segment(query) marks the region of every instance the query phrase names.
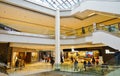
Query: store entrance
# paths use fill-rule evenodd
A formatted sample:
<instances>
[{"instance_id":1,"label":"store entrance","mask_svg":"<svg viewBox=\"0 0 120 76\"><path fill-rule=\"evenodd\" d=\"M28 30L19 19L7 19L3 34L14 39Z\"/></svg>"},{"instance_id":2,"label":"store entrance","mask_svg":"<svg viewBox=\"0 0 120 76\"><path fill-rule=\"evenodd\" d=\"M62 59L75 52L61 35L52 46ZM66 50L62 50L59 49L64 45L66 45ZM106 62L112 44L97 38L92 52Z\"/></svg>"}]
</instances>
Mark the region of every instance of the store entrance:
<instances>
[{"instance_id":1,"label":"store entrance","mask_svg":"<svg viewBox=\"0 0 120 76\"><path fill-rule=\"evenodd\" d=\"M97 50L93 50L95 51L80 51L68 52L64 52L65 57L64 62L69 63L73 62L74 59L77 59L79 63L80 62L84 62L85 59L88 63L90 61L91 62L93 58L97 61L99 61L96 59L99 59L99 51Z\"/></svg>"}]
</instances>

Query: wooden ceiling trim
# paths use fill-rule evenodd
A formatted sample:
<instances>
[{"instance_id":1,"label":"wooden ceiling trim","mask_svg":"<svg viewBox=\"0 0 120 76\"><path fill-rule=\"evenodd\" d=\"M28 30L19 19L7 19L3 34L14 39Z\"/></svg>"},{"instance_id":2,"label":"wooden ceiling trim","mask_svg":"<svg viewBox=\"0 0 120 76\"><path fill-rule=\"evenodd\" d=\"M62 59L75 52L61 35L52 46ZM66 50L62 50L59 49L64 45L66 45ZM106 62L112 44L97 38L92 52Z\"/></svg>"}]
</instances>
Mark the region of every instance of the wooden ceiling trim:
<instances>
[{"instance_id":1,"label":"wooden ceiling trim","mask_svg":"<svg viewBox=\"0 0 120 76\"><path fill-rule=\"evenodd\" d=\"M108 22L119 18L111 18L113 19L108 19L108 20L97 23L98 24L105 23L103 22Z\"/></svg>"},{"instance_id":2,"label":"wooden ceiling trim","mask_svg":"<svg viewBox=\"0 0 120 76\"><path fill-rule=\"evenodd\" d=\"M111 25L115 24L120 23L120 19L116 19L106 22L105 22L101 24L107 25Z\"/></svg>"},{"instance_id":3,"label":"wooden ceiling trim","mask_svg":"<svg viewBox=\"0 0 120 76\"><path fill-rule=\"evenodd\" d=\"M54 27L45 25L35 23L24 21L14 19L10 18L0 17L0 18L9 20L19 22L24 23L31 24L44 27L50 28L54 30ZM64 27L63 29L61 26L61 31L69 31L71 30L68 30L68 27ZM71 28L69 28L69 29L73 29ZM18 27L19 27L19 26L18 25Z\"/></svg>"},{"instance_id":4,"label":"wooden ceiling trim","mask_svg":"<svg viewBox=\"0 0 120 76\"><path fill-rule=\"evenodd\" d=\"M30 24L37 25L45 27L48 27L53 29L55 27L44 25L36 23L29 22L25 21L18 20L10 18L0 17L1 18L10 20L20 22L26 23Z\"/></svg>"}]
</instances>

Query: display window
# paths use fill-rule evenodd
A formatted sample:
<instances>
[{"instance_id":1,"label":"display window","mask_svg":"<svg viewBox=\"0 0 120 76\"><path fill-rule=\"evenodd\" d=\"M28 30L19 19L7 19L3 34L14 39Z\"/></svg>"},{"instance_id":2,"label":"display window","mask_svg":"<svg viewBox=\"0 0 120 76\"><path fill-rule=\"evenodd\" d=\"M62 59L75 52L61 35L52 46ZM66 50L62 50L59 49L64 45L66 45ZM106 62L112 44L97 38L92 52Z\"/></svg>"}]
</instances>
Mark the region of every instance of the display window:
<instances>
[{"instance_id":1,"label":"display window","mask_svg":"<svg viewBox=\"0 0 120 76\"><path fill-rule=\"evenodd\" d=\"M68 62L69 61L71 61L71 58L76 59L78 59L79 62L81 62L85 60L90 61L94 56L94 58L98 58L99 56L99 51L97 50L93 50L95 51L79 51L75 52L77 51L73 52L68 52L68 57L64 59ZM65 53L65 55L66 55L66 54Z\"/></svg>"},{"instance_id":2,"label":"display window","mask_svg":"<svg viewBox=\"0 0 120 76\"><path fill-rule=\"evenodd\" d=\"M32 52L31 59L32 62L37 61L38 61L38 53L36 52Z\"/></svg>"}]
</instances>

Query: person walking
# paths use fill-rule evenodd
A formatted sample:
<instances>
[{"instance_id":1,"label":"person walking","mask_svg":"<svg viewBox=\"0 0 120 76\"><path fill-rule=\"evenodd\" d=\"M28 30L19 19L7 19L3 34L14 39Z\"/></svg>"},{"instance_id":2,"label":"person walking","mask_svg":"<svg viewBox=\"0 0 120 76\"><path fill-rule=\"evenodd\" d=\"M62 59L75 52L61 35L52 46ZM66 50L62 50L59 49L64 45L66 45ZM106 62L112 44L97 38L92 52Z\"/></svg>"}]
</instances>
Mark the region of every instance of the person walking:
<instances>
[{"instance_id":1,"label":"person walking","mask_svg":"<svg viewBox=\"0 0 120 76\"><path fill-rule=\"evenodd\" d=\"M71 58L70 58L73 64L74 60L73 56L72 55Z\"/></svg>"},{"instance_id":2,"label":"person walking","mask_svg":"<svg viewBox=\"0 0 120 76\"><path fill-rule=\"evenodd\" d=\"M95 65L95 58L93 56L92 60L91 60L93 65Z\"/></svg>"},{"instance_id":3,"label":"person walking","mask_svg":"<svg viewBox=\"0 0 120 76\"><path fill-rule=\"evenodd\" d=\"M83 65L85 72L86 70L87 63L86 60L84 60Z\"/></svg>"},{"instance_id":4,"label":"person walking","mask_svg":"<svg viewBox=\"0 0 120 76\"><path fill-rule=\"evenodd\" d=\"M50 58L50 64L52 65L52 69L53 67L55 62L53 57Z\"/></svg>"},{"instance_id":5,"label":"person walking","mask_svg":"<svg viewBox=\"0 0 120 76\"><path fill-rule=\"evenodd\" d=\"M19 67L19 63L20 65L19 60L20 59L17 59L15 63L15 72Z\"/></svg>"},{"instance_id":6,"label":"person walking","mask_svg":"<svg viewBox=\"0 0 120 76\"><path fill-rule=\"evenodd\" d=\"M64 62L62 55L60 58L61 64Z\"/></svg>"},{"instance_id":7,"label":"person walking","mask_svg":"<svg viewBox=\"0 0 120 76\"><path fill-rule=\"evenodd\" d=\"M91 67L91 63L92 62L88 61L87 66L90 67Z\"/></svg>"},{"instance_id":8,"label":"person walking","mask_svg":"<svg viewBox=\"0 0 120 76\"><path fill-rule=\"evenodd\" d=\"M97 66L99 63L99 57L97 57L95 61Z\"/></svg>"},{"instance_id":9,"label":"person walking","mask_svg":"<svg viewBox=\"0 0 120 76\"><path fill-rule=\"evenodd\" d=\"M78 63L77 59L75 59L74 64L74 71L78 71Z\"/></svg>"}]
</instances>

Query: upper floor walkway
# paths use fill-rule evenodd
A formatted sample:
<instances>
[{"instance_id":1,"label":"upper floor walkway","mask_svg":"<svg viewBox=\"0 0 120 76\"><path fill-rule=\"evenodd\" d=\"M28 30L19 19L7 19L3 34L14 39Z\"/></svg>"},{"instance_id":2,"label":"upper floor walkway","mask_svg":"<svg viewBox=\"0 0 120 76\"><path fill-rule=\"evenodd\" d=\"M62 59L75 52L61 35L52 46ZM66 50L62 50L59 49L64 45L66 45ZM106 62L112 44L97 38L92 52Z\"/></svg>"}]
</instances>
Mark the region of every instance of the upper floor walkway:
<instances>
[{"instance_id":1,"label":"upper floor walkway","mask_svg":"<svg viewBox=\"0 0 120 76\"><path fill-rule=\"evenodd\" d=\"M120 41L119 32L117 36L116 35L116 34L111 33L103 31L96 31L91 34L93 35L90 35L78 38L71 38L61 39L60 42L61 45L73 45L85 43L89 43L90 42L94 44L101 43L105 45L107 45L117 50L120 50L119 44L120 46ZM10 31L1 31L0 34L0 42L4 42L17 43L25 43L36 44L41 45L39 44L46 45L53 45L54 47L55 43L55 39L52 39L46 36L42 36L38 35L25 33ZM10 45L14 46L16 45L12 44Z\"/></svg>"}]
</instances>

